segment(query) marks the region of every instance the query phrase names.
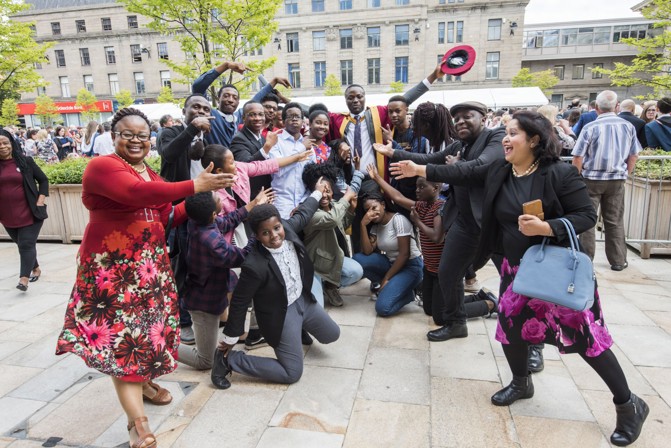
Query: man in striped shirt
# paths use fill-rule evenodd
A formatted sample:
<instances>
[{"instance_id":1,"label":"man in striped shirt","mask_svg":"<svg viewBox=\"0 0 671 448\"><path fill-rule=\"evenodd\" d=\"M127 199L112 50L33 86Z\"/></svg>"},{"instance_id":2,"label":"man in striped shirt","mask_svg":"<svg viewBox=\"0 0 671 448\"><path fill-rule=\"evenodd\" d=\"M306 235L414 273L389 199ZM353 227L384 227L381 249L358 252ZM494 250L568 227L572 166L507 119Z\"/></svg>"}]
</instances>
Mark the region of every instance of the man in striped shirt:
<instances>
[{"instance_id":1,"label":"man in striped shirt","mask_svg":"<svg viewBox=\"0 0 671 448\"><path fill-rule=\"evenodd\" d=\"M601 208L605 233L606 255L612 270L621 271L628 266L626 259L626 248L623 217L624 213L624 185L628 175L633 171L641 147L636 136L636 130L633 125L615 114L617 103L617 96L614 91L605 90L597 96L596 103L597 119L584 127L572 151L573 163L584 178L595 209ZM595 230L592 229L580 235L581 242L589 256L593 259L595 251Z\"/></svg>"}]
</instances>

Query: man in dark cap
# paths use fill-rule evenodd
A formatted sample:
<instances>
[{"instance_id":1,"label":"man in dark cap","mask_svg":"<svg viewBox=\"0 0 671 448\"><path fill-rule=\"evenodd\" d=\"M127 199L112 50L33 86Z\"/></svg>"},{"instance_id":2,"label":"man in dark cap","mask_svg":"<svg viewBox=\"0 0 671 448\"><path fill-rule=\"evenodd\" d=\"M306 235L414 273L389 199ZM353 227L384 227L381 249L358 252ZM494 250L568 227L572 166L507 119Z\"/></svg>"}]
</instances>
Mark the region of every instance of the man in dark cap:
<instances>
[{"instance_id":1,"label":"man in dark cap","mask_svg":"<svg viewBox=\"0 0 671 448\"><path fill-rule=\"evenodd\" d=\"M444 246L439 267L439 280L444 302L442 315L433 315L434 322L441 328L429 332L427 336L430 341L444 341L454 338L466 337L468 333L466 322L467 316L464 307L464 291L463 278L468 267L473 261L479 240L484 190L482 187L462 186L451 186L444 208L443 217L444 228L448 229L444 242ZM393 162L408 159L420 164L462 163L476 165L483 165L504 157L502 142L506 130L501 127L489 130L485 125L488 106L478 102L470 101L454 105L450 110L454 120L458 140L448 146L442 151L431 154L415 154L405 151L390 151L388 147L382 148L376 144L376 150L386 152Z\"/></svg>"}]
</instances>

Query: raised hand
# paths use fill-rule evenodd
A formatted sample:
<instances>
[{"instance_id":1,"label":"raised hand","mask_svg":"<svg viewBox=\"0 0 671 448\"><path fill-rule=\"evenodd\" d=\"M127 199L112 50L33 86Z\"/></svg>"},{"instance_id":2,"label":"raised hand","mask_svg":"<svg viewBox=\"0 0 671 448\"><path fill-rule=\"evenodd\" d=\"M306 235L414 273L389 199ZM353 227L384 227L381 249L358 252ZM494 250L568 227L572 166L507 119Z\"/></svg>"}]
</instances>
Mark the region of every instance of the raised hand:
<instances>
[{"instance_id":1,"label":"raised hand","mask_svg":"<svg viewBox=\"0 0 671 448\"><path fill-rule=\"evenodd\" d=\"M417 169L418 165L413 162L409 160L402 161L390 164L390 174L397 179L409 178L414 177L419 175Z\"/></svg>"},{"instance_id":2,"label":"raised hand","mask_svg":"<svg viewBox=\"0 0 671 448\"><path fill-rule=\"evenodd\" d=\"M390 141L385 145L378 143L374 143L373 146L374 150L379 153L387 157L392 157L394 152L391 141Z\"/></svg>"},{"instance_id":3,"label":"raised hand","mask_svg":"<svg viewBox=\"0 0 671 448\"><path fill-rule=\"evenodd\" d=\"M286 88L290 88L292 87L288 79L287 78L279 77L274 77L270 82L273 87L275 87L278 83Z\"/></svg>"},{"instance_id":4,"label":"raised hand","mask_svg":"<svg viewBox=\"0 0 671 448\"><path fill-rule=\"evenodd\" d=\"M325 190L329 185L328 182L325 182L323 176L321 176L318 180L315 186L315 190L318 191L319 191L323 194Z\"/></svg>"},{"instance_id":5,"label":"raised hand","mask_svg":"<svg viewBox=\"0 0 671 448\"><path fill-rule=\"evenodd\" d=\"M198 116L192 120L190 124L191 124L197 128L202 132L209 133L211 126L211 122L216 118L213 116Z\"/></svg>"},{"instance_id":6,"label":"raised hand","mask_svg":"<svg viewBox=\"0 0 671 448\"><path fill-rule=\"evenodd\" d=\"M379 178L379 174L375 165L371 164L369 164L366 168L367 172L371 179L377 182Z\"/></svg>"},{"instance_id":7,"label":"raised hand","mask_svg":"<svg viewBox=\"0 0 671 448\"><path fill-rule=\"evenodd\" d=\"M315 139L305 138L303 140L303 144L306 148L307 150L311 150L314 145Z\"/></svg>"},{"instance_id":8,"label":"raised hand","mask_svg":"<svg viewBox=\"0 0 671 448\"><path fill-rule=\"evenodd\" d=\"M385 126L387 127L383 126L382 129L383 142L388 143L390 143L393 139L393 133L391 129L390 125Z\"/></svg>"},{"instance_id":9,"label":"raised hand","mask_svg":"<svg viewBox=\"0 0 671 448\"><path fill-rule=\"evenodd\" d=\"M233 186L236 178L234 174L229 173L215 174L211 174L215 164L211 162L206 169L199 174L194 180L194 192L196 193L208 191L212 191Z\"/></svg>"},{"instance_id":10,"label":"raised hand","mask_svg":"<svg viewBox=\"0 0 671 448\"><path fill-rule=\"evenodd\" d=\"M274 200L274 191L270 188L266 189L262 188L255 198L256 205L260 205L270 203Z\"/></svg>"},{"instance_id":11,"label":"raised hand","mask_svg":"<svg viewBox=\"0 0 671 448\"><path fill-rule=\"evenodd\" d=\"M373 208L371 207L364 215L362 218L361 222L362 226L366 226L379 216L379 212Z\"/></svg>"},{"instance_id":12,"label":"raised hand","mask_svg":"<svg viewBox=\"0 0 671 448\"><path fill-rule=\"evenodd\" d=\"M447 155L445 158L445 164L447 165L451 165L455 163L461 159L461 155L459 150L456 155L457 156Z\"/></svg>"},{"instance_id":13,"label":"raised hand","mask_svg":"<svg viewBox=\"0 0 671 448\"><path fill-rule=\"evenodd\" d=\"M263 148L266 153L269 153L272 148L273 147L277 144L278 138L278 134L272 131L267 133L266 138L265 144L264 144Z\"/></svg>"},{"instance_id":14,"label":"raised hand","mask_svg":"<svg viewBox=\"0 0 671 448\"><path fill-rule=\"evenodd\" d=\"M229 62L228 67L230 70L240 74L242 74L247 71L250 70L243 62Z\"/></svg>"},{"instance_id":15,"label":"raised hand","mask_svg":"<svg viewBox=\"0 0 671 448\"><path fill-rule=\"evenodd\" d=\"M361 167L360 166L361 159L359 155L355 155L353 159L352 160L353 165L354 163L355 170L359 171Z\"/></svg>"},{"instance_id":16,"label":"raised hand","mask_svg":"<svg viewBox=\"0 0 671 448\"><path fill-rule=\"evenodd\" d=\"M297 158L296 162L300 162L308 160L313 154L314 156L314 150L310 148L310 149L307 150L296 155L298 157Z\"/></svg>"}]
</instances>

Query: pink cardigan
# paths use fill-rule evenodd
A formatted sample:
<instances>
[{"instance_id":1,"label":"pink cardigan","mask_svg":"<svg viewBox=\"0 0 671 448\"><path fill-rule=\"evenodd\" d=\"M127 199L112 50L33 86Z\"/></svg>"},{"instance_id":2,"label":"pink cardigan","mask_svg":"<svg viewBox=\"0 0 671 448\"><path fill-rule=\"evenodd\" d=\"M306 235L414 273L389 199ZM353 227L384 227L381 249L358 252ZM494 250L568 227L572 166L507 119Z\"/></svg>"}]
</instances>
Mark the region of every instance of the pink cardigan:
<instances>
[{"instance_id":1,"label":"pink cardigan","mask_svg":"<svg viewBox=\"0 0 671 448\"><path fill-rule=\"evenodd\" d=\"M232 189L245 203L249 203L251 199L250 196L251 192L250 181L250 177L273 174L279 171L279 166L277 160L273 158L267 160L250 162L248 163L235 161L237 179ZM220 216L237 210L237 203L233 196L228 193L224 188L217 191L221 201L222 209ZM233 235L233 231L226 233L224 238L230 243Z\"/></svg>"}]
</instances>

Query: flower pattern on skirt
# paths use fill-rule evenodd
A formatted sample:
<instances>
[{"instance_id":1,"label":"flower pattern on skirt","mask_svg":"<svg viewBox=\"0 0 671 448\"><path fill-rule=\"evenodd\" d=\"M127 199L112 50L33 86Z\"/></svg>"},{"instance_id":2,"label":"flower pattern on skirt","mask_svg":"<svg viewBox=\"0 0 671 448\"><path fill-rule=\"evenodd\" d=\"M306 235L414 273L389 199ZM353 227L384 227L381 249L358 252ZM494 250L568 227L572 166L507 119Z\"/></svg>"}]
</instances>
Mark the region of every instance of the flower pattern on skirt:
<instances>
[{"instance_id":1,"label":"flower pattern on skirt","mask_svg":"<svg viewBox=\"0 0 671 448\"><path fill-rule=\"evenodd\" d=\"M589 357L596 357L612 346L613 342L603 318L598 291L595 286L595 300L591 308L584 311L577 311L537 299L516 294L512 290L513 280L520 266L511 266L504 258L501 269L501 281L504 292L499 299L498 320L495 339L503 344L527 343L532 344L548 343L557 346L561 353L583 353Z\"/></svg>"},{"instance_id":2,"label":"flower pattern on skirt","mask_svg":"<svg viewBox=\"0 0 671 448\"><path fill-rule=\"evenodd\" d=\"M179 332L177 293L164 240L162 224L136 221L119 228L118 224L106 232L102 229L90 229L93 234L87 241L99 241L88 246L84 240L78 256L77 278L67 308L64 326L57 345L57 354L72 352L84 359L87 365L103 373L130 381L144 381L169 373L175 369Z\"/></svg>"}]
</instances>

